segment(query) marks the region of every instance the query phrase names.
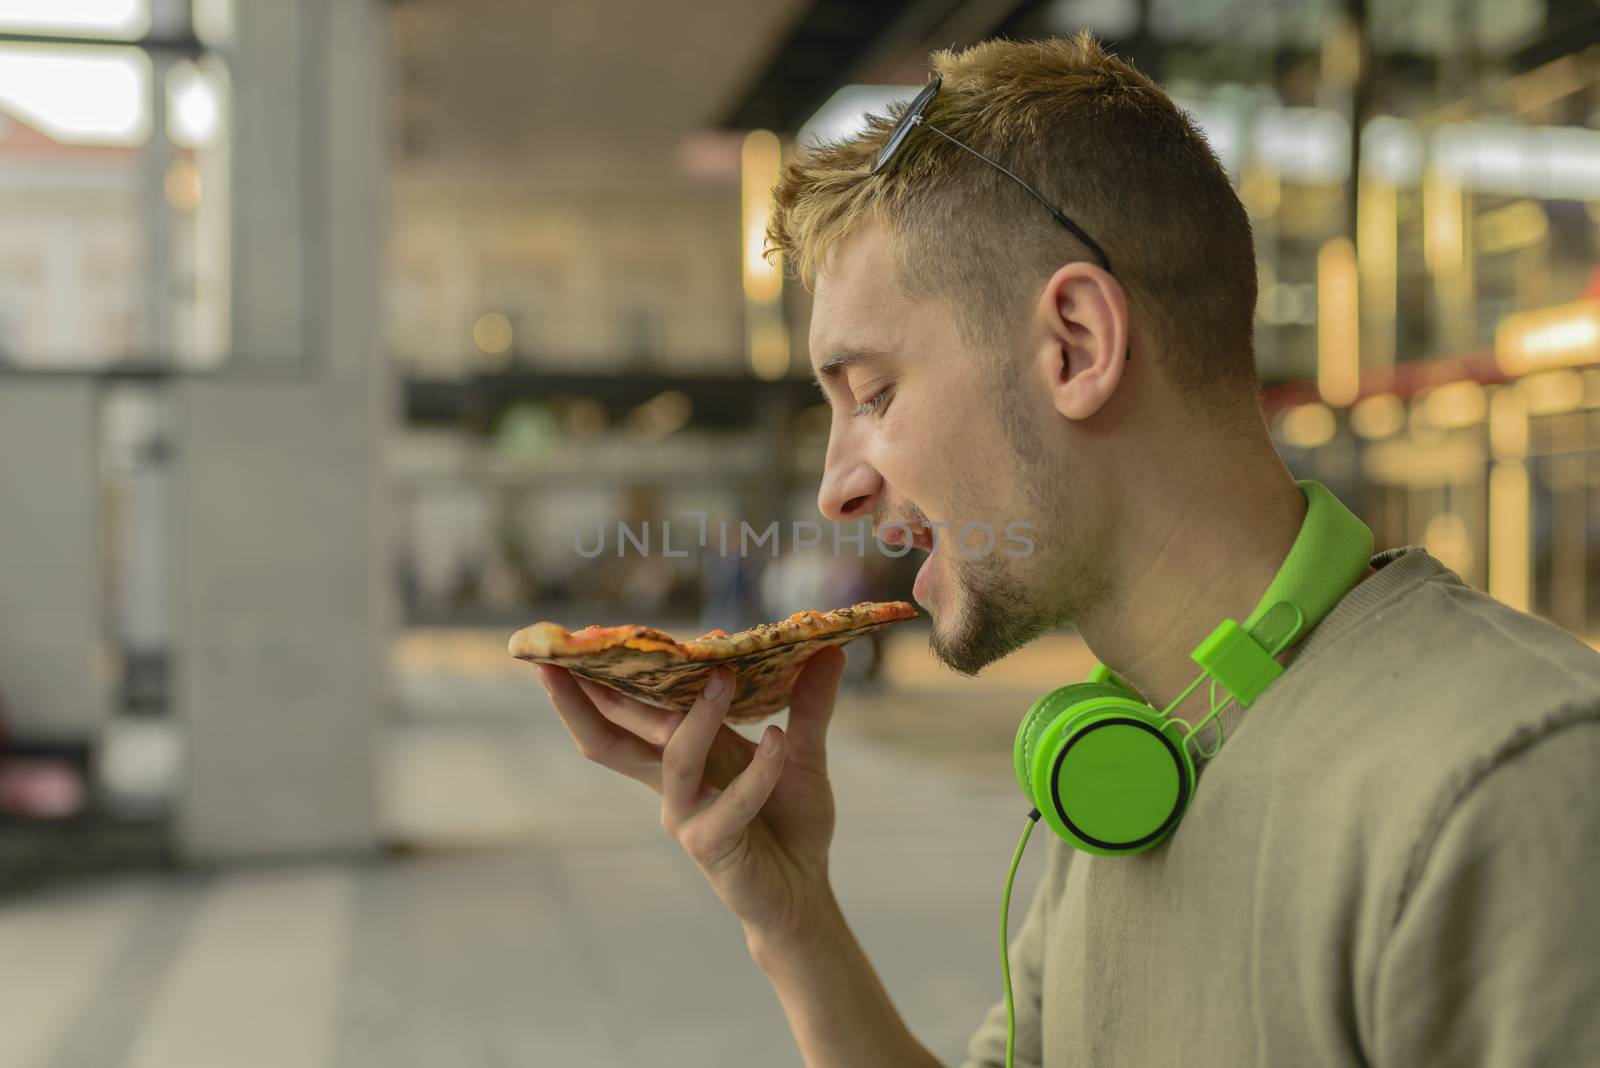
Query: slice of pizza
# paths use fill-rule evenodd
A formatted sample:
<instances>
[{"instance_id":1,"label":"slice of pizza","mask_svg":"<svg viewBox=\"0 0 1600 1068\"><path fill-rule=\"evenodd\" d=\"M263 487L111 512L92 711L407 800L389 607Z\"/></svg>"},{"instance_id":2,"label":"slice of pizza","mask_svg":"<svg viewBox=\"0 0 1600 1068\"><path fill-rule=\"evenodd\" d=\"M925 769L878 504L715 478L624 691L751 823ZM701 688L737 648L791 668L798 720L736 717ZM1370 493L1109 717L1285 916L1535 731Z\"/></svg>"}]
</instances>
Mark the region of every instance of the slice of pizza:
<instances>
[{"instance_id":1,"label":"slice of pizza","mask_svg":"<svg viewBox=\"0 0 1600 1068\"><path fill-rule=\"evenodd\" d=\"M910 602L864 602L832 611L800 611L783 620L730 634L714 629L696 639L680 642L664 632L643 626L591 626L572 633L554 622L540 622L516 632L509 641L509 653L523 660L556 665L659 707L687 712L715 666L728 664L735 675L735 695L726 719L735 723L759 720L787 707L791 690L806 659L825 646L838 645L918 614Z\"/></svg>"}]
</instances>

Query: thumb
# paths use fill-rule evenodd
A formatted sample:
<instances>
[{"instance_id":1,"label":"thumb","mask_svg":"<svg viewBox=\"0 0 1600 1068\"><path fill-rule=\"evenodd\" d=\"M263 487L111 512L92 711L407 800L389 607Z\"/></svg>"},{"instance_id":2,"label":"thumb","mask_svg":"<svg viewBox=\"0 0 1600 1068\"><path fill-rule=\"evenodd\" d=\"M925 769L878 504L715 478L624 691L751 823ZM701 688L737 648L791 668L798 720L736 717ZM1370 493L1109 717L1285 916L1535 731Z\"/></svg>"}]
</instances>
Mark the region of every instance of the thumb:
<instances>
[{"instance_id":1,"label":"thumb","mask_svg":"<svg viewBox=\"0 0 1600 1068\"><path fill-rule=\"evenodd\" d=\"M833 714L838 690L847 658L843 650L835 645L822 649L810 657L797 678L791 694L787 731L788 749L786 763L820 774L826 774L826 733Z\"/></svg>"}]
</instances>

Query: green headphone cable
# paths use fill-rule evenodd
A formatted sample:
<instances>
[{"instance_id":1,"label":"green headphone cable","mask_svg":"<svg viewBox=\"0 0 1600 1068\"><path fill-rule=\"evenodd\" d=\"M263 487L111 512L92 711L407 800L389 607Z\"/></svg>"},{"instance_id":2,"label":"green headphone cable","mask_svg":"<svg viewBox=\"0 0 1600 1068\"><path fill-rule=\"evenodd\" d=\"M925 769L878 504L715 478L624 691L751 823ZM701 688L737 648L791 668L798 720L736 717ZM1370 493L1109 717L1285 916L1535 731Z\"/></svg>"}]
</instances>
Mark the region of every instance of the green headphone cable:
<instances>
[{"instance_id":1,"label":"green headphone cable","mask_svg":"<svg viewBox=\"0 0 1600 1068\"><path fill-rule=\"evenodd\" d=\"M1184 734L1184 745L1191 748L1196 756L1203 760L1210 760L1216 756L1224 740L1224 729L1218 716L1226 707L1230 698L1226 697L1220 706L1217 701L1217 678L1204 669L1166 708L1160 715L1181 728ZM1193 725L1173 716L1173 712L1208 675L1210 679L1208 713ZM1200 732L1214 721L1217 727L1217 736L1213 745L1207 750L1201 749L1197 741ZM1273 644L1266 652L1274 659L1286 649L1295 633L1291 632Z\"/></svg>"},{"instance_id":2,"label":"green headphone cable","mask_svg":"<svg viewBox=\"0 0 1600 1068\"><path fill-rule=\"evenodd\" d=\"M1009 971L1008 911L1016 873L1034 824L1042 818L1068 846L1101 857L1132 856L1166 841L1193 796L1202 763L1217 756L1226 737L1222 714L1234 704L1247 709L1287 668L1277 659L1338 605L1369 569L1374 542L1372 531L1324 486L1312 480L1296 480L1306 500L1305 518L1290 550L1253 611L1242 623L1225 617L1188 655L1202 670L1161 712L1103 663L1096 662L1084 682L1058 687L1032 703L1013 741L1012 762L1018 785L1033 807L1007 876L1001 910L1001 947L1007 1023L1006 1066L1014 1064L1015 1006ZM1211 683L1205 713L1193 721L1174 716L1176 710L1208 677Z\"/></svg>"},{"instance_id":3,"label":"green headphone cable","mask_svg":"<svg viewBox=\"0 0 1600 1068\"><path fill-rule=\"evenodd\" d=\"M1007 1015L1006 1068L1012 1068L1015 1037L1015 1022L1013 996L1009 971L1008 930L1009 900L1018 866L1031 833L1041 814L1037 808L1032 808L1010 866L1003 894L1000 924L1000 949L1003 969L1005 1000Z\"/></svg>"},{"instance_id":4,"label":"green headphone cable","mask_svg":"<svg viewBox=\"0 0 1600 1068\"><path fill-rule=\"evenodd\" d=\"M1009 968L1009 902L1020 861L1033 829L1042 814L1036 806L1031 809L1008 872L1003 893L1000 920L1000 942L1006 1011L1007 1015L1006 1068L1013 1068L1015 1036L1015 1017L1014 1000ZM1191 728L1185 722L1185 744L1190 743L1201 729L1213 720L1221 710L1216 701L1215 682L1213 678L1208 703L1209 713ZM1173 711L1208 675L1203 671L1182 693L1170 703L1163 715L1170 718ZM1221 725L1219 720L1217 742L1209 752L1200 752L1201 757L1213 757L1221 744Z\"/></svg>"}]
</instances>

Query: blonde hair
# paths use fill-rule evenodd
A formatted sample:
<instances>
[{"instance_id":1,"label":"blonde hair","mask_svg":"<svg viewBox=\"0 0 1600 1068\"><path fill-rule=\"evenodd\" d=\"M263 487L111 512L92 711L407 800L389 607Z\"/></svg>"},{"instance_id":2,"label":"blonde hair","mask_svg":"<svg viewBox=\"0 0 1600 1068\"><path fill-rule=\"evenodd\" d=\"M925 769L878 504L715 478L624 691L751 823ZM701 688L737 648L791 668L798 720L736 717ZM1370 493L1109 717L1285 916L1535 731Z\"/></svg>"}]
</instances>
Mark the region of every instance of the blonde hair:
<instances>
[{"instance_id":1,"label":"blonde hair","mask_svg":"<svg viewBox=\"0 0 1600 1068\"><path fill-rule=\"evenodd\" d=\"M1014 172L1087 232L1105 251L1135 317L1157 341L1163 366L1175 384L1205 398L1255 397L1258 389L1252 342L1256 288L1255 257L1248 219L1221 166L1192 120L1153 82L1084 34L1026 42L992 39L958 52L939 50L929 60L943 85L924 115L931 123ZM966 342L990 353L1007 350L1044 282L1065 262L1094 259L1089 250L1011 179L935 134L914 129L888 169L872 176L870 162L906 107L901 103L884 115L871 115L862 134L801 151L782 171L766 236L768 255L780 254L808 290L840 239L865 225L881 225L889 238L901 288L914 298L936 296L951 302Z\"/></svg>"}]
</instances>

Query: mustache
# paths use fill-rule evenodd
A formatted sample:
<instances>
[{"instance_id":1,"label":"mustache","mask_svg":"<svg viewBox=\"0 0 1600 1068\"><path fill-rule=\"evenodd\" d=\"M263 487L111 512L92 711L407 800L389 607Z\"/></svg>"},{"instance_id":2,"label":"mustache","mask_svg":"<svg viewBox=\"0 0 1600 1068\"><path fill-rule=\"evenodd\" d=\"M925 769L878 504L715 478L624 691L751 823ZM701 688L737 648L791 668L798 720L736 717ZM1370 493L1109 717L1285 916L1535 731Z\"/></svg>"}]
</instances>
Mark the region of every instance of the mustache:
<instances>
[{"instance_id":1,"label":"mustache","mask_svg":"<svg viewBox=\"0 0 1600 1068\"><path fill-rule=\"evenodd\" d=\"M901 508L891 508L887 503L881 503L873 509L872 518L872 530L880 530L892 514L898 520L926 527L929 522L928 517L916 506L908 504Z\"/></svg>"}]
</instances>

